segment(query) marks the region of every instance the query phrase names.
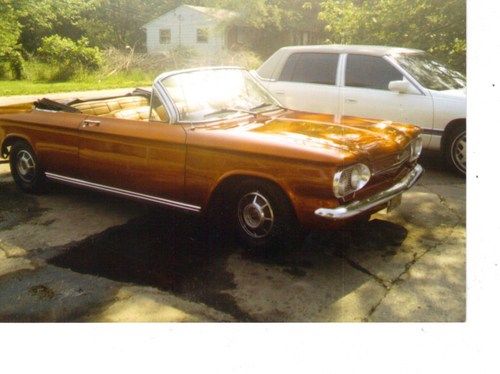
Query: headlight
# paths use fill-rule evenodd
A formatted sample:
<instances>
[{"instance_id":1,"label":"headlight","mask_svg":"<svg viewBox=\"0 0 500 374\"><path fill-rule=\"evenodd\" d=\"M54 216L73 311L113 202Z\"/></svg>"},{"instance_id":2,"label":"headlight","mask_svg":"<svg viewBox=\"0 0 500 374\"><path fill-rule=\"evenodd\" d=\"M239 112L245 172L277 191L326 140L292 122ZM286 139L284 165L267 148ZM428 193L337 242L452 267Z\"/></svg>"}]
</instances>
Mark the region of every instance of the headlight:
<instances>
[{"instance_id":1,"label":"headlight","mask_svg":"<svg viewBox=\"0 0 500 374\"><path fill-rule=\"evenodd\" d=\"M363 188L369 181L371 177L371 171L366 165L362 164L357 164L341 170L335 173L333 181L333 187L334 193L337 198L341 198L347 195L357 191Z\"/></svg>"},{"instance_id":2,"label":"headlight","mask_svg":"<svg viewBox=\"0 0 500 374\"><path fill-rule=\"evenodd\" d=\"M410 161L415 161L420 155L422 151L422 137L419 135L411 144L411 152Z\"/></svg>"}]
</instances>

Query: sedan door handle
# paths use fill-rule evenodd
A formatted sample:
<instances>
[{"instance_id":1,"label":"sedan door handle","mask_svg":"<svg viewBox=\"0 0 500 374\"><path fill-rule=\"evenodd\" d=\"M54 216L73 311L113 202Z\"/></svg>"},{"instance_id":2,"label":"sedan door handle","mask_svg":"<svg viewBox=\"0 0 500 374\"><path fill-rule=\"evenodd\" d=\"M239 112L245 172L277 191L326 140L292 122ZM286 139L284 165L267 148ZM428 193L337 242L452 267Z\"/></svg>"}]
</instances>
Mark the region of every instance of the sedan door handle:
<instances>
[{"instance_id":1,"label":"sedan door handle","mask_svg":"<svg viewBox=\"0 0 500 374\"><path fill-rule=\"evenodd\" d=\"M350 98L346 98L345 101L347 103L357 103L357 100L355 99Z\"/></svg>"},{"instance_id":2,"label":"sedan door handle","mask_svg":"<svg viewBox=\"0 0 500 374\"><path fill-rule=\"evenodd\" d=\"M275 95L276 94L282 95L286 93L283 91L274 91Z\"/></svg>"},{"instance_id":3,"label":"sedan door handle","mask_svg":"<svg viewBox=\"0 0 500 374\"><path fill-rule=\"evenodd\" d=\"M92 120L84 120L83 123L83 127L95 127L99 126L101 122L100 121Z\"/></svg>"}]
</instances>

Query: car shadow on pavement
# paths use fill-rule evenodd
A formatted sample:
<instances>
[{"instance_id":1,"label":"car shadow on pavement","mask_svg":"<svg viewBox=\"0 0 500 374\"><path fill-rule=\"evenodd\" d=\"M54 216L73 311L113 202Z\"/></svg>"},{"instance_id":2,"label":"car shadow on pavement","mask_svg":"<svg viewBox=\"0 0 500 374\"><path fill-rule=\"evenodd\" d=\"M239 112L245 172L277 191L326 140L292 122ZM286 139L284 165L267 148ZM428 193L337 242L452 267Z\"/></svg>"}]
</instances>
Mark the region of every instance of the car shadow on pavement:
<instances>
[{"instance_id":1,"label":"car shadow on pavement","mask_svg":"<svg viewBox=\"0 0 500 374\"><path fill-rule=\"evenodd\" d=\"M343 263L344 254L358 247L391 255L395 245L401 244L407 233L402 226L386 221L376 220L334 232L319 232L310 234L302 247L293 251L287 248L264 254L247 253L236 244L234 238L226 232L217 230L207 232L205 222L197 217L174 212L161 212L153 210L146 215L70 246L48 261L50 264L80 273L94 275L115 281L156 288L194 302L199 302L230 315L239 321L255 321L261 319L245 312L229 291L236 289L235 274L228 269L227 263L230 256L236 256L249 267L269 267L280 268L280 272L288 274L289 284L308 275L326 264L331 264L331 271L342 274L339 263ZM360 284L351 284L335 297L340 298ZM286 320L278 316L270 320Z\"/></svg>"}]
</instances>

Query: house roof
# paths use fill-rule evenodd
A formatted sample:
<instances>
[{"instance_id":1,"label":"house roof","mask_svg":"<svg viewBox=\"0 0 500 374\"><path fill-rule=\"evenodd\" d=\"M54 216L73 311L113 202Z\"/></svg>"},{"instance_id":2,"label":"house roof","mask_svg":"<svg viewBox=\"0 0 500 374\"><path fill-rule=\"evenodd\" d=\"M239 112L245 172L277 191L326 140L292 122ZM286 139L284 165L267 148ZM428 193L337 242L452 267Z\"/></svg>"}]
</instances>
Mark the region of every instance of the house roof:
<instances>
[{"instance_id":1,"label":"house roof","mask_svg":"<svg viewBox=\"0 0 500 374\"><path fill-rule=\"evenodd\" d=\"M173 9L154 19L142 26L142 28L146 28L150 24L153 22L169 13L174 11L182 7L189 8L193 10L197 11L217 20L221 21L230 20L237 17L239 14L236 12L225 9L206 7L196 6L184 4Z\"/></svg>"},{"instance_id":2,"label":"house roof","mask_svg":"<svg viewBox=\"0 0 500 374\"><path fill-rule=\"evenodd\" d=\"M225 9L206 7L187 5L183 5L186 7L196 10L209 16L220 20L226 20L237 17L239 13Z\"/></svg>"}]
</instances>

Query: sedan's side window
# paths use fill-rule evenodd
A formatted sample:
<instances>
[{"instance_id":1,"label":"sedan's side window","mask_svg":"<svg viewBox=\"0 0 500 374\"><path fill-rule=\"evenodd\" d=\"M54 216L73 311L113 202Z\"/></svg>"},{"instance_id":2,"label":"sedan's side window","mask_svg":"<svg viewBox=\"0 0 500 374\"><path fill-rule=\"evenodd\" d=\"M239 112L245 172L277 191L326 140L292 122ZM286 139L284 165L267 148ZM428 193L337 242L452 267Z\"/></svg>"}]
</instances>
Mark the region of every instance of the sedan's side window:
<instances>
[{"instance_id":1,"label":"sedan's side window","mask_svg":"<svg viewBox=\"0 0 500 374\"><path fill-rule=\"evenodd\" d=\"M389 82L403 79L402 73L381 57L363 55L351 54L347 56L347 63L345 75L345 85L349 87L369 88L371 89L388 90Z\"/></svg>"},{"instance_id":2,"label":"sedan's side window","mask_svg":"<svg viewBox=\"0 0 500 374\"><path fill-rule=\"evenodd\" d=\"M279 80L282 81L319 84L330 85L336 85L336 76L339 54L325 53L295 53L289 57L283 69Z\"/></svg>"},{"instance_id":3,"label":"sedan's side window","mask_svg":"<svg viewBox=\"0 0 500 374\"><path fill-rule=\"evenodd\" d=\"M168 114L155 89L152 93L151 104L150 121L154 121L169 122L170 119Z\"/></svg>"}]
</instances>

